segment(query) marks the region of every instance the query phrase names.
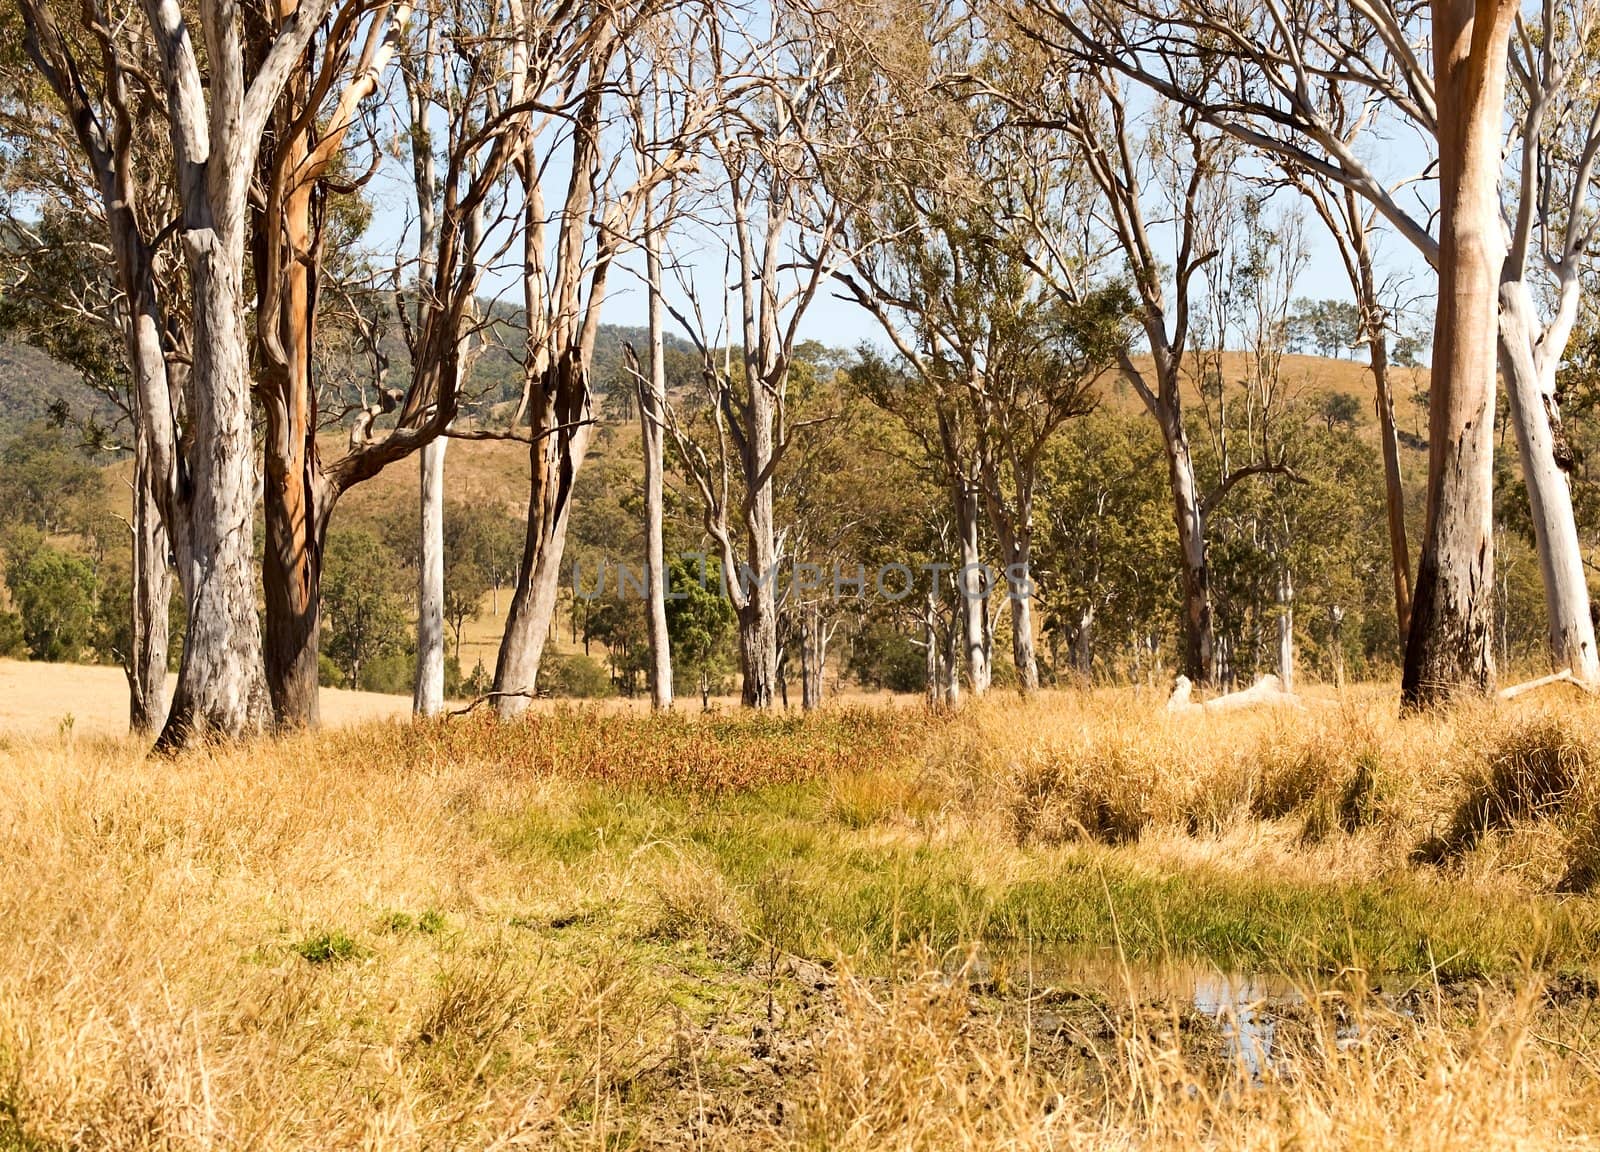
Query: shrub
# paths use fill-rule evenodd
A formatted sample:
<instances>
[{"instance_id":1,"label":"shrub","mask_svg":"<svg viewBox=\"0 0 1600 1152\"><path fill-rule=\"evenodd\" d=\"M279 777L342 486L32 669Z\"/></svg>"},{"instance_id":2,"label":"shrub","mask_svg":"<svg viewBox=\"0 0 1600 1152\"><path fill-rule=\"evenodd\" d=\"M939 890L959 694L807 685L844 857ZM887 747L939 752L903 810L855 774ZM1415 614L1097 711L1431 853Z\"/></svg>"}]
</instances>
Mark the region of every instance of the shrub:
<instances>
[{"instance_id":1,"label":"shrub","mask_svg":"<svg viewBox=\"0 0 1600 1152\"><path fill-rule=\"evenodd\" d=\"M589 656L581 654L563 655L549 654L540 670L540 682L542 690L551 697L589 699L610 697L616 693L605 667Z\"/></svg>"}]
</instances>

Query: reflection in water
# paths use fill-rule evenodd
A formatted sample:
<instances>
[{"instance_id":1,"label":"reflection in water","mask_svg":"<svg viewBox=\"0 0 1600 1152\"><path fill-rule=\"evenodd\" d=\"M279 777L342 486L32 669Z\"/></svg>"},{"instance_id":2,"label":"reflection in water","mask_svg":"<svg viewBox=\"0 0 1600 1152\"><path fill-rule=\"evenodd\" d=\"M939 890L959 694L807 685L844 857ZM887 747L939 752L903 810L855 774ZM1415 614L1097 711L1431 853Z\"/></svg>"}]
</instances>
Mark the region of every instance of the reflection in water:
<instances>
[{"instance_id":1,"label":"reflection in water","mask_svg":"<svg viewBox=\"0 0 1600 1152\"><path fill-rule=\"evenodd\" d=\"M1285 1011L1305 1002L1306 987L1281 976L1258 972L1228 972L1209 966L1184 962L1132 963L1120 958L1114 950L1073 948L1021 952L991 951L978 953L967 966L968 977L1030 989L1054 988L1091 990L1114 1002L1137 1005L1178 1002L1217 1021L1230 1055L1242 1060L1252 1077L1260 1078L1272 1065L1278 1022Z\"/></svg>"}]
</instances>

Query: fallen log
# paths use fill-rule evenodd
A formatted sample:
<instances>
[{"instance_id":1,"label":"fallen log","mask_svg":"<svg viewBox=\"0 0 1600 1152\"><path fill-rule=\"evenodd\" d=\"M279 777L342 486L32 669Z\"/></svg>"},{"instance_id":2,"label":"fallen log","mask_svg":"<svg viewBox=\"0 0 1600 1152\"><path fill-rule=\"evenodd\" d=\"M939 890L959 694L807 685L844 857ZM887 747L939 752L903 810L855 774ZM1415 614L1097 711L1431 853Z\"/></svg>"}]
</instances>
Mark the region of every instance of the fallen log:
<instances>
[{"instance_id":1,"label":"fallen log","mask_svg":"<svg viewBox=\"0 0 1600 1152\"><path fill-rule=\"evenodd\" d=\"M1262 676L1250 687L1206 701L1193 701L1193 683L1185 676L1180 675L1175 683L1174 690L1167 703L1167 711L1175 713L1199 711L1210 712L1223 712L1258 706L1281 706L1302 707L1299 698L1292 693L1284 691L1279 676L1270 673Z\"/></svg>"},{"instance_id":2,"label":"fallen log","mask_svg":"<svg viewBox=\"0 0 1600 1152\"><path fill-rule=\"evenodd\" d=\"M1596 694L1596 687L1577 678L1569 668L1558 672L1509 686L1499 691L1498 696L1502 699L1513 699L1524 694L1555 683L1567 683L1585 693L1592 695Z\"/></svg>"}]
</instances>

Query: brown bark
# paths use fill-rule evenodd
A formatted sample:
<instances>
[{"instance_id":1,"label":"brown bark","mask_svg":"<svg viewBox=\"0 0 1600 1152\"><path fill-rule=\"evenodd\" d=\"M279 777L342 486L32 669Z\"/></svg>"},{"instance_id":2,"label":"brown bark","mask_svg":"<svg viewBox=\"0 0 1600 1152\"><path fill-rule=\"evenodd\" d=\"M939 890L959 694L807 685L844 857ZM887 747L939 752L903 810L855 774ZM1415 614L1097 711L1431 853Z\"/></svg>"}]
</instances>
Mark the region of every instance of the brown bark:
<instances>
[{"instance_id":1,"label":"brown bark","mask_svg":"<svg viewBox=\"0 0 1600 1152\"><path fill-rule=\"evenodd\" d=\"M1505 254L1498 198L1508 39L1518 7L1507 0L1434 0L1432 7L1439 136L1439 286L1430 392L1430 446L1427 511L1402 684L1402 697L1406 707L1428 707L1463 692L1486 693L1493 687L1493 424L1499 276Z\"/></svg>"},{"instance_id":2,"label":"brown bark","mask_svg":"<svg viewBox=\"0 0 1600 1152\"><path fill-rule=\"evenodd\" d=\"M320 587L326 527L337 495L327 483L316 441L317 403L310 362L316 315L316 253L320 247L313 222L313 184L306 181L282 196L282 178L277 179L255 230L259 325L270 328L261 342L265 367L258 388L265 415L263 515L264 520L265 668L275 721L282 727L315 727L319 722ZM298 171L307 154L303 136L283 142L286 153L272 158L278 171ZM304 78L286 94L284 115L292 116L304 96ZM287 248L287 260L275 249Z\"/></svg>"},{"instance_id":3,"label":"brown bark","mask_svg":"<svg viewBox=\"0 0 1600 1152\"><path fill-rule=\"evenodd\" d=\"M592 435L591 400L587 371L587 356L577 347L551 365L534 390L540 395L531 408L530 489L525 544L498 658L494 681L497 714L507 719L522 715L536 689L537 678L560 586L560 570L572 504L573 489Z\"/></svg>"}]
</instances>

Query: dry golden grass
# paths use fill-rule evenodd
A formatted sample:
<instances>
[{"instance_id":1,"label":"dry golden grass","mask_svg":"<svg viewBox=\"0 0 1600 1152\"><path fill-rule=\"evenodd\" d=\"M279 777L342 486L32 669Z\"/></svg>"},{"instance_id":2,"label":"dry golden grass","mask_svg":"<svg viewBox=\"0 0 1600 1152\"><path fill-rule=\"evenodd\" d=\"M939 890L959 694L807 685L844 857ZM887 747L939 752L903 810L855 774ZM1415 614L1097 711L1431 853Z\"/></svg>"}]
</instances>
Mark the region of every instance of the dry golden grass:
<instances>
[{"instance_id":1,"label":"dry golden grass","mask_svg":"<svg viewBox=\"0 0 1600 1152\"><path fill-rule=\"evenodd\" d=\"M128 728L128 688L123 672L117 667L38 663L0 659L0 734L33 738L53 736L67 727L78 734L107 738L121 737ZM322 716L326 724L335 727L409 716L410 697L324 688L321 693Z\"/></svg>"},{"instance_id":2,"label":"dry golden grass","mask_svg":"<svg viewBox=\"0 0 1600 1152\"><path fill-rule=\"evenodd\" d=\"M427 726L381 723L162 760L85 732L8 740L0 755L0 1149L679 1147L787 1149L1104 1148L1542 1148L1591 1145L1600 1129L1589 961L1599 937L1590 896L1554 897L1592 823L1588 756L1600 710L1562 698L1400 721L1386 690L1361 690L1293 714L1168 717L1154 697L1115 693L996 702L936 721L909 710L832 709L815 718L665 717L554 709L509 728L480 717ZM1048 941L1118 945L1131 961L1155 948L1289 968L1302 943L1308 980L1342 937L1384 945L1381 921L1405 919L1392 956L1403 969L1418 932L1439 948L1470 940L1480 980L1436 985L1424 964L1405 980L1352 962L1278 1023L1275 1061L1256 1073L1223 1051L1216 1026L1187 1007L1109 988L1012 986L961 967L967 944ZM1494 815L1440 865L1413 862L1417 847L1473 810Z\"/></svg>"}]
</instances>

